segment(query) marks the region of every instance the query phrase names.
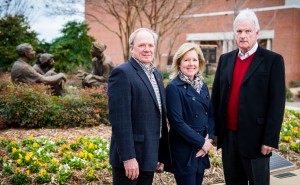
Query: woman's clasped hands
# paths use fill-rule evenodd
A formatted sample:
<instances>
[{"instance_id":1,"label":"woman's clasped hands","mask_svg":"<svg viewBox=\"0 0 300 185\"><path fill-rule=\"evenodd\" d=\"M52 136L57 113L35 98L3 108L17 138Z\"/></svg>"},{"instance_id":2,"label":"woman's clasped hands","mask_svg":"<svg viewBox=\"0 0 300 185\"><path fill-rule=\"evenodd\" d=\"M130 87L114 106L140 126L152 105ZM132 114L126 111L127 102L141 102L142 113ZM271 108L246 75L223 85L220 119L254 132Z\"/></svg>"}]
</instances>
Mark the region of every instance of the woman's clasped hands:
<instances>
[{"instance_id":1,"label":"woman's clasped hands","mask_svg":"<svg viewBox=\"0 0 300 185\"><path fill-rule=\"evenodd\" d=\"M211 149L212 147L213 149L213 146L210 139L208 138L208 134L205 138L205 142L202 148L196 153L196 157L203 157L208 154L208 153Z\"/></svg>"}]
</instances>

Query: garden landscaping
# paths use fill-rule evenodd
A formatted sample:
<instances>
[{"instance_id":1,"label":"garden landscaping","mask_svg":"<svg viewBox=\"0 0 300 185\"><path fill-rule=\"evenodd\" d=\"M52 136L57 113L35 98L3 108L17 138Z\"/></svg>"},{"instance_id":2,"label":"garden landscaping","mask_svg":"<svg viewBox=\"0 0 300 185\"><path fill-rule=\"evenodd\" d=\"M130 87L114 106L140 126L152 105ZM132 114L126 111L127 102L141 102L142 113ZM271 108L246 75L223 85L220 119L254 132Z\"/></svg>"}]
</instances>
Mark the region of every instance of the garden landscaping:
<instances>
[{"instance_id":1,"label":"garden landscaping","mask_svg":"<svg viewBox=\"0 0 300 185\"><path fill-rule=\"evenodd\" d=\"M111 127L108 122L107 103L107 97L103 90L99 89L80 89L75 86L68 87L68 95L64 97L56 97L50 96L45 87L40 85L34 86L14 86L8 81L0 81L0 128L2 124L0 132L0 184L73 184L112 184L111 167L108 161L109 144L111 132ZM280 143L279 148L276 152L299 167L300 169L300 112L292 110L285 110L285 116L280 135ZM209 170L206 170L203 184L212 184L224 182L222 169L221 152L214 147L209 153L212 166ZM155 173L154 184L159 185L164 184L169 185L176 184L172 174L166 172L162 173Z\"/></svg>"},{"instance_id":2,"label":"garden landscaping","mask_svg":"<svg viewBox=\"0 0 300 185\"><path fill-rule=\"evenodd\" d=\"M108 147L111 131L111 126L102 124L97 126L81 128L43 129L45 128L34 129L12 128L0 130L0 150L1 154L0 161L0 184L12 184L19 181L27 179L27 184L86 184L111 184L111 168L108 162ZM300 168L299 133L300 125L299 116L299 112L287 110L285 119L281 135L280 149L276 151L282 156L295 164ZM214 148L210 152L212 167L205 172L204 184L211 184L223 182L222 164L221 159L220 152ZM163 184L169 185L176 184L172 174L164 172L165 173L155 174L154 184L158 185Z\"/></svg>"}]
</instances>

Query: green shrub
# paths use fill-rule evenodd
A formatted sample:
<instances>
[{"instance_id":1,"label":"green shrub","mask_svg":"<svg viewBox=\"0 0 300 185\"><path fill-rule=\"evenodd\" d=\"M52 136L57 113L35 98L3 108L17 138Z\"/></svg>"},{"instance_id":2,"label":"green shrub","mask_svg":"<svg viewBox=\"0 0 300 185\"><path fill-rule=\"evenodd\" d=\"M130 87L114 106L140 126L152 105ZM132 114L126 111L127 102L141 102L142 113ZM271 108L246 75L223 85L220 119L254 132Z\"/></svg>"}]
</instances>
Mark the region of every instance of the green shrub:
<instances>
[{"instance_id":1,"label":"green shrub","mask_svg":"<svg viewBox=\"0 0 300 185\"><path fill-rule=\"evenodd\" d=\"M2 81L0 81L0 105L0 117L5 118L7 127L13 127L20 126L30 128L46 127L49 128L61 127L92 126L102 124L109 124L108 118L107 101L107 95L102 89L76 89L78 88L68 89L67 95L63 97L51 96L47 86L41 84L23 85L19 85L17 86L10 83L4 86Z\"/></svg>"},{"instance_id":2,"label":"green shrub","mask_svg":"<svg viewBox=\"0 0 300 185\"><path fill-rule=\"evenodd\" d=\"M30 180L30 179L27 175L23 173L18 172L13 175L11 180L13 184L19 184L17 185L21 184L24 184Z\"/></svg>"},{"instance_id":3,"label":"green shrub","mask_svg":"<svg viewBox=\"0 0 300 185\"><path fill-rule=\"evenodd\" d=\"M293 96L291 91L289 90L291 89L286 88L286 100L289 102L293 102Z\"/></svg>"},{"instance_id":4,"label":"green shrub","mask_svg":"<svg viewBox=\"0 0 300 185\"><path fill-rule=\"evenodd\" d=\"M291 88L300 87L300 82L296 81L290 81L289 84L290 89Z\"/></svg>"},{"instance_id":5,"label":"green shrub","mask_svg":"<svg viewBox=\"0 0 300 185\"><path fill-rule=\"evenodd\" d=\"M209 86L212 86L213 84L214 79L214 75L209 75L207 76L203 75L205 83Z\"/></svg>"}]
</instances>

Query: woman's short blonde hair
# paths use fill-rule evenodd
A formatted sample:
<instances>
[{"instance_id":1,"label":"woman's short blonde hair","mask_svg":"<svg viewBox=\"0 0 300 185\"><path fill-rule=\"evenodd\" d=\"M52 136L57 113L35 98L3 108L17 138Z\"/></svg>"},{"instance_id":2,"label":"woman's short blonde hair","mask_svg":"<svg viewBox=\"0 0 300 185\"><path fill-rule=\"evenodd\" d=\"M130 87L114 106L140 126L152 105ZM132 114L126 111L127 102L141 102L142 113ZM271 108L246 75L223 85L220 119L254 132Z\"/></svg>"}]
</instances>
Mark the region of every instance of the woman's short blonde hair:
<instances>
[{"instance_id":1,"label":"woman's short blonde hair","mask_svg":"<svg viewBox=\"0 0 300 185\"><path fill-rule=\"evenodd\" d=\"M174 79L178 74L180 70L179 65L180 67L180 63L183 57L188 51L195 50L198 55L199 65L199 69L198 73L201 75L205 68L205 63L206 63L204 58L203 53L199 45L194 43L185 43L181 45L175 54L173 58L173 60L171 68L170 79Z\"/></svg>"}]
</instances>

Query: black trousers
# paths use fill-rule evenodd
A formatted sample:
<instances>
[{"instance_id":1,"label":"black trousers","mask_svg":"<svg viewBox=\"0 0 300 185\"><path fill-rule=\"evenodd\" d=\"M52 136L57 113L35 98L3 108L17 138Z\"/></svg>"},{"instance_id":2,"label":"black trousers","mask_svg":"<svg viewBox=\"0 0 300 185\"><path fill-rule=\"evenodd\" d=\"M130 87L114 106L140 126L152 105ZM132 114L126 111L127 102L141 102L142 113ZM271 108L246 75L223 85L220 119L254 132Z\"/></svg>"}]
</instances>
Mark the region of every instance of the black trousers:
<instances>
[{"instance_id":1,"label":"black trousers","mask_svg":"<svg viewBox=\"0 0 300 185\"><path fill-rule=\"evenodd\" d=\"M204 171L203 173L196 173L188 175L178 175L174 174L174 175L177 185L202 185L204 175Z\"/></svg>"},{"instance_id":2,"label":"black trousers","mask_svg":"<svg viewBox=\"0 0 300 185\"><path fill-rule=\"evenodd\" d=\"M226 185L248 185L248 183L251 185L270 185L270 157L253 159L245 157L241 155L238 149L238 131L233 131L228 129L226 132L222 149L222 155L223 167Z\"/></svg>"},{"instance_id":3,"label":"black trousers","mask_svg":"<svg viewBox=\"0 0 300 185\"><path fill-rule=\"evenodd\" d=\"M152 185L153 178L154 176L154 172L150 172L140 171L139 174L138 178L134 180L132 180L126 177L125 170L124 168L117 168L113 167L112 171L113 175L113 185Z\"/></svg>"}]
</instances>

